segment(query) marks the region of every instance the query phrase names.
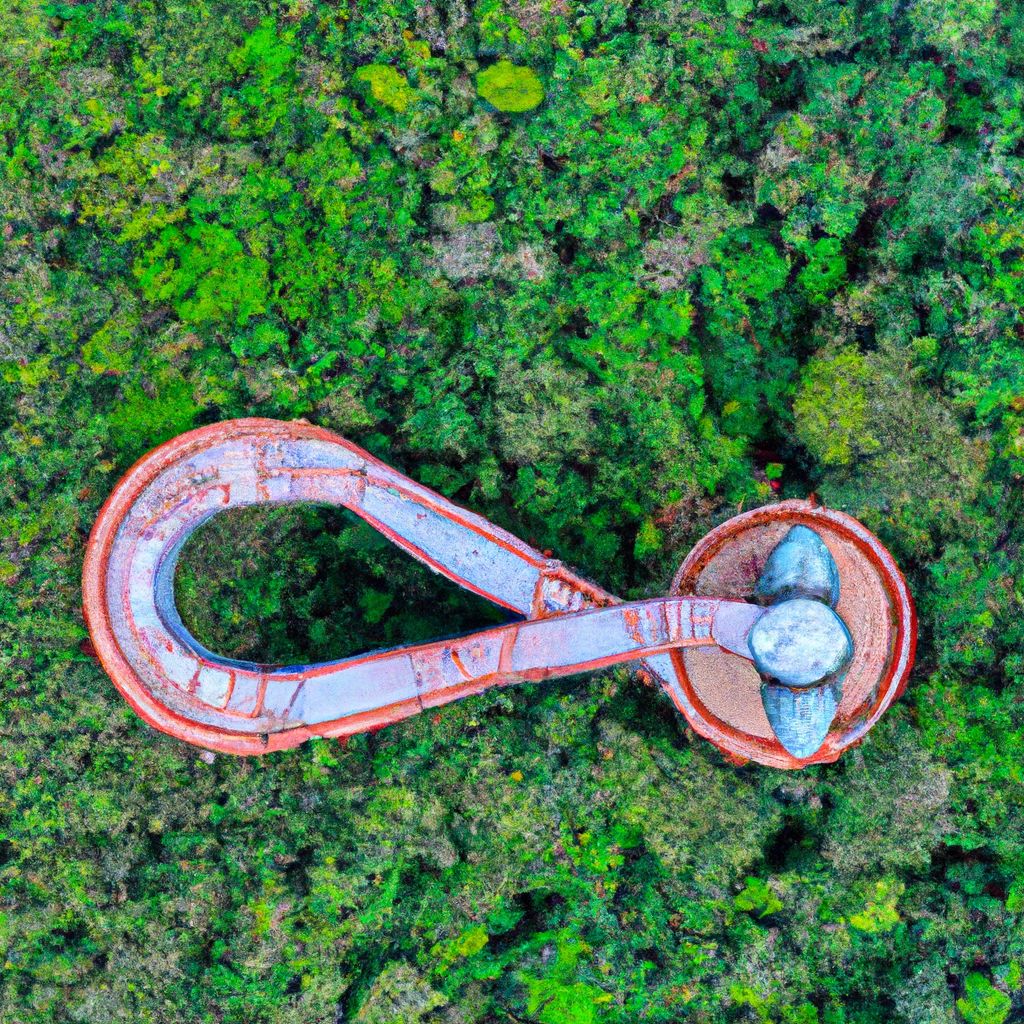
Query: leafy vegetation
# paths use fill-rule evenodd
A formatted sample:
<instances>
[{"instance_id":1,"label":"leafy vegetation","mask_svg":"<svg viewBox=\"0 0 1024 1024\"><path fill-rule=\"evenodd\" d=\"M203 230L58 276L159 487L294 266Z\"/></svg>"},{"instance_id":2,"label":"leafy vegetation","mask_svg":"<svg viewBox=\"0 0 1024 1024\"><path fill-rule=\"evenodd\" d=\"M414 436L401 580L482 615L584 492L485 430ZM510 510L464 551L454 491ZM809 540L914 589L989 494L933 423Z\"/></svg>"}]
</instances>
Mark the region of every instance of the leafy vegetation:
<instances>
[{"instance_id":1,"label":"leafy vegetation","mask_svg":"<svg viewBox=\"0 0 1024 1024\"><path fill-rule=\"evenodd\" d=\"M10 2L0 7L0 679L0 1018L6 1022L283 1022L834 1024L1014 1022L1024 1015L1024 507L1024 8L991 0L528 0L360 0ZM690 734L662 696L621 671L480 696L343 745L321 742L255 761L206 756L141 724L92 658L79 607L84 541L102 502L124 469L153 445L193 425L250 414L307 419L334 429L630 598L659 594L695 539L740 508L813 491L874 529L906 570L921 613L921 650L908 694L840 764L795 775L730 764ZM198 635L224 653L299 662L489 623L494 611L437 583L334 510L292 509L231 515L194 537L178 575L181 610Z\"/></svg>"}]
</instances>

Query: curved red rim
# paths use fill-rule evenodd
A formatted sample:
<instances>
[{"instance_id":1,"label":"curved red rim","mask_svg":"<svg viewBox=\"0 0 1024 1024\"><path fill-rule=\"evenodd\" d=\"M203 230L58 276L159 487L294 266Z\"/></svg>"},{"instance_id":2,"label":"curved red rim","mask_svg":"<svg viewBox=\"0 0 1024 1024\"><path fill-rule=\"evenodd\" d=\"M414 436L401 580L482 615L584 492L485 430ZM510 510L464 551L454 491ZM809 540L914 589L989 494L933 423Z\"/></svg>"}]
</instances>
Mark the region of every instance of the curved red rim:
<instances>
[{"instance_id":1,"label":"curved red rim","mask_svg":"<svg viewBox=\"0 0 1024 1024\"><path fill-rule=\"evenodd\" d=\"M220 752L245 755L292 748L315 736L338 737L380 728L420 710L416 701L410 701L407 708L390 707L387 714L374 710L318 726L301 726L270 734L242 733L200 723L180 715L159 701L142 683L122 653L111 624L105 593L108 560L119 527L142 490L166 467L232 432L251 431L296 439L316 438L334 443L347 443L332 431L299 421L286 422L261 418L246 418L209 425L174 437L138 459L120 479L101 508L88 540L82 573L83 612L99 661L119 692L139 716L151 726L185 742Z\"/></svg>"}]
</instances>

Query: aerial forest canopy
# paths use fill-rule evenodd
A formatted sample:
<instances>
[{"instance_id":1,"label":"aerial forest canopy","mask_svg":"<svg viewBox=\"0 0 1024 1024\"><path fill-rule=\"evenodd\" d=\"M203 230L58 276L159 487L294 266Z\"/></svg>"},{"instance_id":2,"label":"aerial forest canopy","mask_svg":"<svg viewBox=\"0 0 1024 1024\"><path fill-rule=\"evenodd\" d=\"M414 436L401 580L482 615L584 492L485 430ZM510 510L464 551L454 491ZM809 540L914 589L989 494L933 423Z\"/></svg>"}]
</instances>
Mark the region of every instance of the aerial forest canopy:
<instances>
[{"instance_id":1,"label":"aerial forest canopy","mask_svg":"<svg viewBox=\"0 0 1024 1024\"><path fill-rule=\"evenodd\" d=\"M0 16L0 1016L8 1023L440 1024L1004 1024L1024 1018L1024 5L987 0L350 0L153 0L52 4L7 0ZM906 572L922 620L918 660L906 695L839 764L794 773L732 764L690 731L661 694L624 669L482 695L344 744L324 740L257 760L207 755L148 728L112 688L87 642L78 589L87 532L119 475L156 444L200 424L252 414L327 426L629 599L661 595L691 544L740 509L812 493L875 531ZM183 620L207 647L228 656L294 665L493 624L496 610L442 582L342 511L307 506L234 512L212 520L185 548L175 584Z\"/></svg>"}]
</instances>

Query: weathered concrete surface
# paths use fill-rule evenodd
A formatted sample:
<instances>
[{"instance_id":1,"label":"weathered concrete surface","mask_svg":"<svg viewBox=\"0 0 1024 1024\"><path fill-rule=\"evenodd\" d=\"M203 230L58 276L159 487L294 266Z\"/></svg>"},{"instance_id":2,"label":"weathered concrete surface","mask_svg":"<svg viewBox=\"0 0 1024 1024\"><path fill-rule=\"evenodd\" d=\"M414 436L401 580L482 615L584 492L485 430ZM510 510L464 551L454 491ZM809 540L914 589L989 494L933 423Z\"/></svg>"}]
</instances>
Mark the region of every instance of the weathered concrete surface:
<instances>
[{"instance_id":1,"label":"weathered concrete surface","mask_svg":"<svg viewBox=\"0 0 1024 1024\"><path fill-rule=\"evenodd\" d=\"M252 419L224 422L179 436L144 457L123 477L102 509L89 542L83 576L84 609L95 648L108 674L139 714L156 727L199 746L247 755L295 746L313 735L340 736L379 727L492 686L568 674L641 658L699 732L705 734L674 659L680 649L705 648L749 663L748 632L764 610L738 598L677 596L627 605L494 525L421 486L330 432L304 423ZM336 504L350 508L411 555L461 585L523 616L525 620L460 638L378 652L326 664L282 668L227 660L203 648L186 630L174 605L173 582L177 556L189 534L216 512L243 505L302 501ZM725 744L734 756L747 755Z\"/></svg>"}]
</instances>

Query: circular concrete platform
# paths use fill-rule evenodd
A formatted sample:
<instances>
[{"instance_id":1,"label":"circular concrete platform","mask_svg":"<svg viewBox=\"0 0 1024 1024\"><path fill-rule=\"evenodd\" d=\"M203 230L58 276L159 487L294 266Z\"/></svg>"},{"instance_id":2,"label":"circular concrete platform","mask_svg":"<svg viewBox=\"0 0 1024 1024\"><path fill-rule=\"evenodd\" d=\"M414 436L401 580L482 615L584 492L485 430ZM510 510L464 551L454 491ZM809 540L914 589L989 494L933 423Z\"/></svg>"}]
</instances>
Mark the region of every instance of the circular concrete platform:
<instances>
[{"instance_id":1,"label":"circular concrete platform","mask_svg":"<svg viewBox=\"0 0 1024 1024\"><path fill-rule=\"evenodd\" d=\"M752 761L783 769L835 761L845 749L860 742L886 709L903 693L912 664L916 641L916 613L906 582L887 550L873 534L853 518L810 501L791 500L749 511L726 521L702 539L684 561L673 581L671 594L750 599L771 551L795 524L814 528L831 553L839 569L840 595L836 609L850 630L854 643L854 657L843 682L841 702L825 743L809 758L799 760L787 752L773 735L760 698L761 678L750 661L715 647L674 650L671 656L685 701L672 697L693 728L736 762Z\"/></svg>"}]
</instances>

